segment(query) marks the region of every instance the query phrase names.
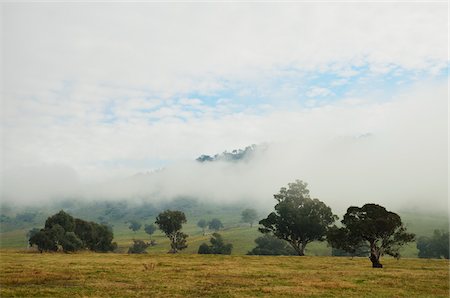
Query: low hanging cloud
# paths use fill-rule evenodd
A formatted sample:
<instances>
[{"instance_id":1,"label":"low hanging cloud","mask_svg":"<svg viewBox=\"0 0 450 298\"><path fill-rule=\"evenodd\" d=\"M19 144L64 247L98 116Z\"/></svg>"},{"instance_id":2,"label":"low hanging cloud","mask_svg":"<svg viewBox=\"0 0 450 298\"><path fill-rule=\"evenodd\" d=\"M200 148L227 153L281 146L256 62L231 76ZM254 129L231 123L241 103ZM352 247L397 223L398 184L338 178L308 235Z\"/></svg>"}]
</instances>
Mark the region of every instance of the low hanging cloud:
<instances>
[{"instance_id":1,"label":"low hanging cloud","mask_svg":"<svg viewBox=\"0 0 450 298\"><path fill-rule=\"evenodd\" d=\"M382 101L345 101L321 107L288 111L280 110L264 115L237 116L233 118L192 120L199 123L187 123L183 126L179 126L161 141L168 144L171 137L176 139L171 148L183 151L186 144L188 150L199 149L197 155L217 153L230 148L225 146L233 141L235 145L243 142L266 143L263 150L258 150L250 160L236 163L222 162L199 163L193 159L175 162L151 174L143 174L92 183L81 182L83 174L63 167L22 168L5 174L3 199L28 202L73 197L88 199L127 199L139 201L160 201L182 196L187 196L214 202L241 202L266 208L274 205L273 194L288 183L300 179L309 183L312 196L317 197L339 211L351 205L359 205L369 202L379 203L392 208L413 208L447 210L447 82L437 83L423 83L406 92L396 94L394 100ZM205 141L223 146L220 151L200 151ZM214 128L212 132L192 129L197 125ZM167 128L160 127L167 132L172 124L166 122ZM189 132L188 139L183 140L181 136ZM116 171L121 169L110 168L103 171ZM182 145L175 147L177 140Z\"/></svg>"}]
</instances>

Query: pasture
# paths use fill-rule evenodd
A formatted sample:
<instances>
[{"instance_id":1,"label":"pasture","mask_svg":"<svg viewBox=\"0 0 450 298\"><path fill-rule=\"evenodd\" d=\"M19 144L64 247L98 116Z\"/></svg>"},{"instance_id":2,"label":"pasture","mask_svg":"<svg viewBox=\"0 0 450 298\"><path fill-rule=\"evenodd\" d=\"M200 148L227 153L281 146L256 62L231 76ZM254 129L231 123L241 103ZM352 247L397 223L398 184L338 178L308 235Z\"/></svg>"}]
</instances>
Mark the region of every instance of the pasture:
<instances>
[{"instance_id":1,"label":"pasture","mask_svg":"<svg viewBox=\"0 0 450 298\"><path fill-rule=\"evenodd\" d=\"M132 255L117 253L94 253L86 252L69 254L63 253L47 253L41 254L29 251L9 250L0 250L2 269L0 275L1 297L170 297L255 297L259 296L294 297L449 297L449 260L413 259L401 259L383 258L384 269L372 269L368 258L329 257L323 256L288 257L254 256L234 256L184 254L174 255L160 253L141 255Z\"/></svg>"}]
</instances>

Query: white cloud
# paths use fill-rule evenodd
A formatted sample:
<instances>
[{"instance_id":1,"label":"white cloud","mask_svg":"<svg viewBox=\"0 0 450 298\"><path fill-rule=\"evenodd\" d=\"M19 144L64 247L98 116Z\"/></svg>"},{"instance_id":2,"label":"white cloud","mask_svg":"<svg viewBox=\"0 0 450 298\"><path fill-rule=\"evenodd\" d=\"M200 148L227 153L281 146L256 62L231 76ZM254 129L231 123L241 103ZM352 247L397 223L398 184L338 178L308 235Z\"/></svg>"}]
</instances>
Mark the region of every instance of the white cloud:
<instances>
[{"instance_id":1,"label":"white cloud","mask_svg":"<svg viewBox=\"0 0 450 298\"><path fill-rule=\"evenodd\" d=\"M149 170L149 162L136 166L138 160L167 160L177 164L181 160L192 160L202 153L213 154L228 149L241 148L253 143L270 142L274 144L268 163L259 163L252 168L223 169L218 166L210 171L191 164L171 167L157 185L168 195L187 190L193 194L210 194L223 177L226 188L215 199L269 196L281 186L296 178L305 178L319 196L333 200L359 200L358 196L389 201L395 197L423 199L429 192L442 204L443 172L446 143L445 126L446 84L436 85L432 78L447 68L448 15L446 3L191 3L2 3L2 150L2 176L27 181L34 175L10 174L25 171L50 173L42 177L65 176L68 181L101 181ZM347 97L334 92L333 87L351 84L360 74L368 86L376 75L393 74L401 78L407 72L432 81L399 98L399 89L370 94L363 90L352 90ZM308 109L299 104L298 92L302 88L312 96L339 95L340 101L319 106L311 101ZM307 86L301 85L308 73L336 73L329 86L319 81ZM79 176L75 179L65 171L52 169L53 165L67 165ZM368 133L374 135L359 143L353 143L352 137ZM175 187L165 184L165 175L177 177ZM204 190L192 187L199 178L206 181ZM5 179L7 187L14 190L20 183ZM258 185L256 192L248 192L248 185ZM64 188L67 192L84 187L74 182L74 189ZM212 96L210 102L199 95ZM184 182L182 176L192 170ZM271 97L270 103L260 99ZM42 197L55 196L45 192ZM19 195L28 199L30 194Z\"/></svg>"},{"instance_id":2,"label":"white cloud","mask_svg":"<svg viewBox=\"0 0 450 298\"><path fill-rule=\"evenodd\" d=\"M194 196L209 200L258 200L262 207L272 205L272 194L285 184L298 178L305 180L310 183L313 195L326 201L335 208L341 209L351 204L360 204L371 201L391 207L417 206L426 199L430 208L445 208L447 203L447 142L447 82L438 84L428 84L417 86L411 90L396 94L393 101L376 102L365 100L356 103L351 100L314 108L294 110L278 110L262 115L237 113L217 118L199 118L191 117L184 121L170 118L153 124L121 124L117 126L75 127L69 127L65 130L53 129L49 131L32 130L28 132L37 135L35 139L16 137L21 135L20 131L12 130L7 134L9 141L5 144L22 149L18 152L6 151L10 157L35 157L48 163L64 163L74 167L82 180L102 177L103 182L108 177L115 177L114 182L101 186L82 187L83 195L110 198L166 198L182 194ZM192 161L202 153L211 154L262 142L270 142L269 151L259 156L254 163L235 166L220 164L209 166L202 166ZM103 166L97 162L125 159L137 160L155 157L179 160L151 179L121 181L119 178L149 169L145 163L141 166L135 165ZM19 188L13 188L17 183L8 182L9 195L14 197L22 194Z\"/></svg>"},{"instance_id":3,"label":"white cloud","mask_svg":"<svg viewBox=\"0 0 450 298\"><path fill-rule=\"evenodd\" d=\"M333 94L333 92L326 88L316 86L312 86L308 91L306 94L309 97L323 97L328 96Z\"/></svg>"},{"instance_id":4,"label":"white cloud","mask_svg":"<svg viewBox=\"0 0 450 298\"><path fill-rule=\"evenodd\" d=\"M304 70L332 69L345 75L353 71L348 67L368 64L371 69L378 72L391 65L412 70L444 69L447 64L447 3L373 3L367 4L291 3L237 4L217 3L186 4L174 3L91 3L3 4L3 42L5 91L12 93L35 94L62 80L79 80L86 83L104 82L128 87L133 86L146 88L165 96L195 90L205 92L223 87L221 79L250 80L265 72L275 71L280 67L292 67Z\"/></svg>"}]
</instances>

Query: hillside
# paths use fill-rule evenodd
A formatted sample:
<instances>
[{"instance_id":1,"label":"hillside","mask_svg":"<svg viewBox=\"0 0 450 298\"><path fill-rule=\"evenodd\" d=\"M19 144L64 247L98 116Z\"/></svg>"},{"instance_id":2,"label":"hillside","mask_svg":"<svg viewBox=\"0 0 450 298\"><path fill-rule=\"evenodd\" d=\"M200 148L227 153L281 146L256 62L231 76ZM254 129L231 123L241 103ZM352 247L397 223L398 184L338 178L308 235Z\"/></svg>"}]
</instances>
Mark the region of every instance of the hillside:
<instances>
[{"instance_id":1,"label":"hillside","mask_svg":"<svg viewBox=\"0 0 450 298\"><path fill-rule=\"evenodd\" d=\"M232 255L243 255L256 246L253 240L262 235L255 225L252 229L248 224L240 223L240 213L243 207L237 206L222 207L211 205L197 205L185 200L172 203L171 207L178 207L187 213L187 223L182 230L189 235L188 242L188 248L181 253L188 254L196 253L201 243L208 241L212 231L207 231L207 235L203 236L201 230L196 224L202 218L209 220L213 218L218 218L224 223L224 229L220 231L226 241L233 244ZM120 208L125 215L119 219L109 222L114 232L114 240L119 244L119 252L126 252L134 239L150 239L148 235L142 229L136 232L130 230L126 221L135 216L143 224L153 223L156 215L141 217L137 217L135 212L139 211L145 213L145 208ZM434 229L448 229L448 217L444 214L426 214L407 212L403 213L399 212L409 231L415 233L419 236L426 235L431 235ZM28 246L26 234L33 227L43 227L46 216L40 216L33 222L24 222L16 228L12 226L7 230L3 230L0 234L0 248L6 248L24 249ZM148 249L149 254L168 252L169 244L168 240L160 231L156 231L152 238L157 241L157 245ZM325 243L310 243L306 249L306 254L312 256L327 256L331 254L331 248ZM99 214L103 214L106 209L97 208L96 212L86 207L73 210L72 214L77 215L84 213L90 215L87 219L94 220ZM401 249L403 257L417 257L417 250L414 242Z\"/></svg>"}]
</instances>

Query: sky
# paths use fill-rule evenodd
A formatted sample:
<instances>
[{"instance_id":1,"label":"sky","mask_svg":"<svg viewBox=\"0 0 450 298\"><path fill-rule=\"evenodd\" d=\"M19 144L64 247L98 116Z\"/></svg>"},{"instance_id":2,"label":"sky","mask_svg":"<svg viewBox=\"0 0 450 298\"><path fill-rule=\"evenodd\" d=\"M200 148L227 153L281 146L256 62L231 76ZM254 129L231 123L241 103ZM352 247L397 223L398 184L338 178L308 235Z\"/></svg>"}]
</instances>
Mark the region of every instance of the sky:
<instances>
[{"instance_id":1,"label":"sky","mask_svg":"<svg viewBox=\"0 0 450 298\"><path fill-rule=\"evenodd\" d=\"M216 201L259 201L272 205L272 195L289 182L299 179L309 182L312 195L337 206L372 201L394 206L419 205L426 199L438 208L448 208L447 184L448 178L448 2L341 2L294 3L172 2L61 3L5 2L1 4L1 200L32 202L75 196L93 198L168 198L180 195L189 195ZM263 143L270 148L250 164L234 166L220 164L201 166L193 161L202 154L213 154ZM129 180L138 173L149 172L165 168L150 178Z\"/></svg>"}]
</instances>

